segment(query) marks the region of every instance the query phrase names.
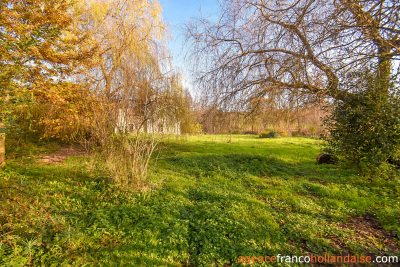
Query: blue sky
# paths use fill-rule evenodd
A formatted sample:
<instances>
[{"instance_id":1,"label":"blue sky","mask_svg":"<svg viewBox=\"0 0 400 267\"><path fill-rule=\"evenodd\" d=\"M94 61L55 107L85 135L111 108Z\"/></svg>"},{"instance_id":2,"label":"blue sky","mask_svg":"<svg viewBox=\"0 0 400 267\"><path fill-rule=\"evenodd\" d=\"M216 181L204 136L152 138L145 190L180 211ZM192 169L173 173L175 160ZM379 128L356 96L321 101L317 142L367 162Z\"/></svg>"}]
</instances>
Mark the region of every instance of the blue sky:
<instances>
[{"instance_id":1,"label":"blue sky","mask_svg":"<svg viewBox=\"0 0 400 267\"><path fill-rule=\"evenodd\" d=\"M194 17L198 17L202 14L203 15L207 15L218 12L219 5L217 0L159 0L162 6L163 10L163 15L165 22L169 24L170 30L173 36L173 40L171 40L169 46L171 50L173 58L173 63L174 67L179 69L187 74L188 69L186 68L184 63L183 58L185 51L182 51L184 39L182 28L183 28L184 24ZM186 77L185 82L188 87L188 77Z\"/></svg>"}]
</instances>

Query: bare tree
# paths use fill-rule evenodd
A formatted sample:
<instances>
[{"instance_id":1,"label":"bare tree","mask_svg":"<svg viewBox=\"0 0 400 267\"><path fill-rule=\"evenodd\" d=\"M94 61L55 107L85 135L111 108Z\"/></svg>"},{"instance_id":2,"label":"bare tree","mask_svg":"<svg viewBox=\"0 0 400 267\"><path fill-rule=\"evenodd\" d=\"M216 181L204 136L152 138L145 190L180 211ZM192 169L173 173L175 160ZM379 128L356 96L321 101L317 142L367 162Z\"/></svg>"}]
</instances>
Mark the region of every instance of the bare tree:
<instances>
[{"instance_id":1,"label":"bare tree","mask_svg":"<svg viewBox=\"0 0 400 267\"><path fill-rule=\"evenodd\" d=\"M299 97L306 96L329 97L342 100L355 93L343 84L343 79L349 71L366 68L374 64L377 70L377 80L382 92L388 91L388 82L391 74L397 75L393 62L400 59L400 21L399 17L400 2L393 0L367 0L361 1L339 0L295 0L291 1L273 0L223 0L220 4L222 13L218 19L199 19L187 25L187 39L193 48L192 55L198 62L195 69L202 87L214 92L218 101L250 102L254 99L267 98L275 95L296 93Z\"/></svg>"}]
</instances>

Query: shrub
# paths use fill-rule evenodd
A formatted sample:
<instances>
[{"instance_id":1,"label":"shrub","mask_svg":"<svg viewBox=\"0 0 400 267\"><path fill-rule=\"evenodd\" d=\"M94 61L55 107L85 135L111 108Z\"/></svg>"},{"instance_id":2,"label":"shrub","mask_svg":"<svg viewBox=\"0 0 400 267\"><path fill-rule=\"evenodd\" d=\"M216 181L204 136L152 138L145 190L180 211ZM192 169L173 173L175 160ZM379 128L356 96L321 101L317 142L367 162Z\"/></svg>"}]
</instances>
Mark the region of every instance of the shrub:
<instances>
[{"instance_id":1,"label":"shrub","mask_svg":"<svg viewBox=\"0 0 400 267\"><path fill-rule=\"evenodd\" d=\"M294 130L294 132L293 130L291 134L292 136L293 137L298 137L300 134L298 130Z\"/></svg>"},{"instance_id":2,"label":"shrub","mask_svg":"<svg viewBox=\"0 0 400 267\"><path fill-rule=\"evenodd\" d=\"M303 129L301 130L299 135L302 136L308 137L312 136L312 134L310 130L308 129Z\"/></svg>"},{"instance_id":3,"label":"shrub","mask_svg":"<svg viewBox=\"0 0 400 267\"><path fill-rule=\"evenodd\" d=\"M202 124L195 122L189 122L191 123L187 123L184 125L181 124L181 130L182 134L196 135L200 135L203 134L203 128ZM183 126L185 127L182 127Z\"/></svg>"},{"instance_id":4,"label":"shrub","mask_svg":"<svg viewBox=\"0 0 400 267\"><path fill-rule=\"evenodd\" d=\"M118 134L109 138L107 145L100 147L97 154L96 160L103 170L106 170L110 175L116 184L121 186L125 189L139 190L146 189L148 185L147 176L148 167L150 159L158 144L158 141L150 134L130 134Z\"/></svg>"},{"instance_id":5,"label":"shrub","mask_svg":"<svg viewBox=\"0 0 400 267\"><path fill-rule=\"evenodd\" d=\"M284 130L280 130L276 132L281 136L286 137L287 136L287 132Z\"/></svg>"},{"instance_id":6,"label":"shrub","mask_svg":"<svg viewBox=\"0 0 400 267\"><path fill-rule=\"evenodd\" d=\"M280 137L280 134L277 132L271 131L273 132L269 132L268 134L265 132L260 133L259 137L262 138L275 138Z\"/></svg>"},{"instance_id":7,"label":"shrub","mask_svg":"<svg viewBox=\"0 0 400 267\"><path fill-rule=\"evenodd\" d=\"M277 132L272 132L268 133L268 136L266 137L271 138L276 138L280 137L279 133Z\"/></svg>"},{"instance_id":8,"label":"shrub","mask_svg":"<svg viewBox=\"0 0 400 267\"><path fill-rule=\"evenodd\" d=\"M259 138L268 138L268 134L265 132L263 132L259 134Z\"/></svg>"},{"instance_id":9,"label":"shrub","mask_svg":"<svg viewBox=\"0 0 400 267\"><path fill-rule=\"evenodd\" d=\"M329 131L330 135L325 138L328 142L328 151L338 155L348 162L356 165L361 171L370 170L391 159L396 160L400 159L400 100L397 94L392 93L386 94L378 91L371 87L364 91L350 97L345 102L337 100L334 104L332 114L324 121Z\"/></svg>"},{"instance_id":10,"label":"shrub","mask_svg":"<svg viewBox=\"0 0 400 267\"><path fill-rule=\"evenodd\" d=\"M310 126L310 128L309 129L313 137L314 135L315 137L315 135L317 131L315 127L316 126Z\"/></svg>"},{"instance_id":11,"label":"shrub","mask_svg":"<svg viewBox=\"0 0 400 267\"><path fill-rule=\"evenodd\" d=\"M246 135L256 135L259 133L256 131L247 131L243 133Z\"/></svg>"}]
</instances>

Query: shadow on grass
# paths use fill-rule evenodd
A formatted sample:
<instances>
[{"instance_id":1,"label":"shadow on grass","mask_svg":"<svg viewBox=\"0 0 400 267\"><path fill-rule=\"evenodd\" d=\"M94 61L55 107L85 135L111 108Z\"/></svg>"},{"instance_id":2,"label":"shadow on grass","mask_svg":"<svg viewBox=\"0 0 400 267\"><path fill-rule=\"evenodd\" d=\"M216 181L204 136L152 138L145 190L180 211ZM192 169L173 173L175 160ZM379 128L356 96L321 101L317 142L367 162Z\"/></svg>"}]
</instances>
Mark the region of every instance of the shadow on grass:
<instances>
[{"instance_id":1,"label":"shadow on grass","mask_svg":"<svg viewBox=\"0 0 400 267\"><path fill-rule=\"evenodd\" d=\"M206 177L210 177L220 175L234 179L239 179L248 176L267 177L278 177L286 179L298 178L302 177L309 180L337 181L344 176L353 176L355 171L351 170L345 172L334 165L319 165L313 162L301 163L295 163L283 160L275 156L269 156L245 154L240 154L218 155L210 154L208 155L188 155L171 157L162 160L170 170L178 170L184 172L197 178ZM352 181L349 179L343 179L343 181Z\"/></svg>"},{"instance_id":2,"label":"shadow on grass","mask_svg":"<svg viewBox=\"0 0 400 267\"><path fill-rule=\"evenodd\" d=\"M362 195L362 189L345 185L352 182L334 166L320 166L313 163L298 164L270 155L236 154L222 155L208 154L176 156L160 160L162 170L175 174L163 186L152 192L122 193L110 179L95 176L79 164L69 164L58 166L32 165L14 168L18 178L24 180L23 186L43 203L60 223L60 229L49 238L42 239L46 249L37 250L33 257L37 262L50 263L51 255L57 251L62 251L59 262L69 257L72 265L76 263L112 266L178 266L182 265L209 266L238 265L238 256L299 255L306 253L340 252L342 248L336 246L329 236L339 240L348 251L364 253L379 252L378 248L371 246L366 237L361 241L348 239L354 243L345 243L352 231L340 229L332 218L332 212L339 221L368 208L377 209L374 202L383 200L374 195ZM24 229L18 233L24 239Z\"/></svg>"}]
</instances>

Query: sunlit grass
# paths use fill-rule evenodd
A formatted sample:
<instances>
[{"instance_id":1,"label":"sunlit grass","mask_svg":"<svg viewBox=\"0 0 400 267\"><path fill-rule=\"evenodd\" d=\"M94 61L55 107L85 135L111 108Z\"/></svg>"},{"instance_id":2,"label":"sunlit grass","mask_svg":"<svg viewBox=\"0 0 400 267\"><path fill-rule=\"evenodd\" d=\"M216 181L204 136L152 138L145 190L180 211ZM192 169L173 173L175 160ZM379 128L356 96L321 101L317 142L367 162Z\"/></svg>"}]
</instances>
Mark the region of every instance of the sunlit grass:
<instances>
[{"instance_id":1,"label":"sunlit grass","mask_svg":"<svg viewBox=\"0 0 400 267\"><path fill-rule=\"evenodd\" d=\"M50 219L23 194L16 194L10 188L4 198L18 198L28 212L21 217L11 216L12 225L2 218L0 235L15 230L6 236L0 249L0 264L44 264L55 263L76 265L141 266L237 266L239 256L298 255L331 253L336 255L345 254L399 255L400 188L398 179L387 180L377 177L373 180L357 175L353 169L342 170L337 165L317 165L315 159L322 149L320 140L305 138L289 138L261 139L256 136L218 136L208 135L190 137L172 136L163 139L162 151L149 171L153 190L131 194L124 192L113 184L111 179L103 176L101 170L87 170L88 160L82 157L70 158L61 166L28 163L21 164L20 158L12 161L2 176L2 184L17 186L27 192L49 211L57 225L53 225ZM367 218L375 221L396 236L391 238L389 243L373 233L360 235L347 223L355 218ZM44 246L29 246L29 253L24 250L25 242L37 239ZM10 203L3 202L4 210L18 215L20 211L10 209ZM31 227L29 220L36 222Z\"/></svg>"}]
</instances>

